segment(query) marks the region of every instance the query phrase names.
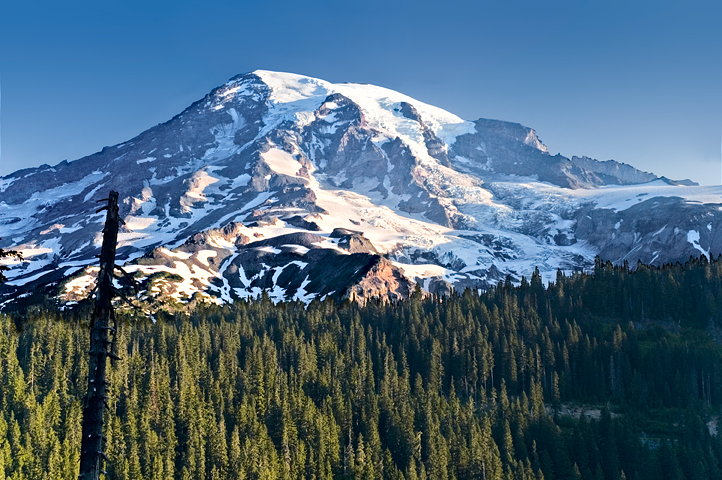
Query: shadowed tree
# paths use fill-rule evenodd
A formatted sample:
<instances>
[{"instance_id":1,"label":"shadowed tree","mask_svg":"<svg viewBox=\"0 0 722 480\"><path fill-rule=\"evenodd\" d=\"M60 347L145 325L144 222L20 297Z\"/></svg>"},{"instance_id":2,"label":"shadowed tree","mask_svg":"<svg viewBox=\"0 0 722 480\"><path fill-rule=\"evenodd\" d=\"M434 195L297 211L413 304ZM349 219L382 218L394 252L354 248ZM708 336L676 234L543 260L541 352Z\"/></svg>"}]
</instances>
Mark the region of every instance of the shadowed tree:
<instances>
[{"instance_id":1,"label":"shadowed tree","mask_svg":"<svg viewBox=\"0 0 722 480\"><path fill-rule=\"evenodd\" d=\"M14 258L22 262L23 257L21 253L17 251L11 250L5 250L0 247L0 260L7 258ZM3 264L0 264L0 283L5 283L7 280L3 272L8 271L9 267Z\"/></svg>"}]
</instances>

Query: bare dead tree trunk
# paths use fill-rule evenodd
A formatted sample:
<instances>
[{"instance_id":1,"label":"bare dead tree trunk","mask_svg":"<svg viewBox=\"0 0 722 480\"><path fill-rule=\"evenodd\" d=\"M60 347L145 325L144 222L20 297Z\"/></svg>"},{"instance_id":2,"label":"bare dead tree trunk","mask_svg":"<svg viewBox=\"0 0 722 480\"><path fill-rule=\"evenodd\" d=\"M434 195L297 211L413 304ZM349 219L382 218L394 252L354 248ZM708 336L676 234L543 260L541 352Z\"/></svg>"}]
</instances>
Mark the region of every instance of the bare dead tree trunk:
<instances>
[{"instance_id":1,"label":"bare dead tree trunk","mask_svg":"<svg viewBox=\"0 0 722 480\"><path fill-rule=\"evenodd\" d=\"M120 219L118 213L118 192L111 191L108 198L107 213L100 258L100 269L97 285L97 295L92 320L89 356L88 387L84 405L82 429L82 437L79 480L98 480L103 468L103 459L108 459L104 452L103 419L107 396L106 391L106 358L117 359L112 350L108 350L113 344L109 337L115 337L115 319L112 304L114 293L113 283L117 240Z\"/></svg>"}]
</instances>

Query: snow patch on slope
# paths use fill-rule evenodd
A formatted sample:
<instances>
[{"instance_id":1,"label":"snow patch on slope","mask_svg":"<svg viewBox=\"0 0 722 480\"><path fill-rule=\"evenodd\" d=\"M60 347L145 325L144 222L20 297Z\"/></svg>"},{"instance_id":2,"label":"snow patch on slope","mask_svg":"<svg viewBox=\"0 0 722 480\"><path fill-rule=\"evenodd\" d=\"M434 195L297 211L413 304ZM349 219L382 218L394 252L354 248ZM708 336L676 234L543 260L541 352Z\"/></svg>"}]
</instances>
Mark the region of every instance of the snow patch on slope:
<instances>
[{"instance_id":1,"label":"snow patch on slope","mask_svg":"<svg viewBox=\"0 0 722 480\"><path fill-rule=\"evenodd\" d=\"M699 243L700 235L699 231L695 230L689 230L686 236L688 244L689 242L697 250L699 251L709 259L709 250L704 250Z\"/></svg>"},{"instance_id":2,"label":"snow patch on slope","mask_svg":"<svg viewBox=\"0 0 722 480\"><path fill-rule=\"evenodd\" d=\"M299 161L292 155L283 150L274 147L260 155L272 170L279 174L295 177L297 177L299 172L303 167Z\"/></svg>"}]
</instances>

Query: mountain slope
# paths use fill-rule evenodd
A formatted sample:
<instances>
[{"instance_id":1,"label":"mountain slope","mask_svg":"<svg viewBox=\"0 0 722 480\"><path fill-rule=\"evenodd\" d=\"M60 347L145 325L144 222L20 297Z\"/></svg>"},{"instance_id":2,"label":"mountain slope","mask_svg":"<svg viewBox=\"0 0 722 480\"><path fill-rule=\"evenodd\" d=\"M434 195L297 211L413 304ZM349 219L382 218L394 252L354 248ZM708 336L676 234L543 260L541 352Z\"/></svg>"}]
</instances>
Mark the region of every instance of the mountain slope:
<instances>
[{"instance_id":1,"label":"mountain slope","mask_svg":"<svg viewBox=\"0 0 722 480\"><path fill-rule=\"evenodd\" d=\"M142 282L141 297L187 301L195 295L218 302L268 293L276 300L386 296L403 298L418 281L427 289L440 292L469 287L484 288L509 275L517 280L538 266L547 279L559 268L567 270L588 268L597 254L616 262L640 260L655 264L722 252L717 233L721 188L680 185L613 161L601 162L584 157L551 156L534 131L521 125L493 120L468 121L394 91L370 85L336 84L294 74L259 71L233 78L166 123L154 127L131 140L75 161L19 171L0 179L0 246L23 250L27 261L13 266L2 292L5 303L38 287L48 285L66 301L75 301L88 293L90 285L104 217L94 211L109 189L119 190L125 226L119 236L118 260Z\"/></svg>"}]
</instances>

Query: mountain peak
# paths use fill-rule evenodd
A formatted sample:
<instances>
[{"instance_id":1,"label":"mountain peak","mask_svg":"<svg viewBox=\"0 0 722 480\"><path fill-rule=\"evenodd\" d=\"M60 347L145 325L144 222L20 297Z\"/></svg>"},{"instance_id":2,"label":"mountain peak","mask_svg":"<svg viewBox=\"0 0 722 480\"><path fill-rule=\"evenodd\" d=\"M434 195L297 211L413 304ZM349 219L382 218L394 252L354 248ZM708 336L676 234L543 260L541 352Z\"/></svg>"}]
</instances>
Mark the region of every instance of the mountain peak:
<instances>
[{"instance_id":1,"label":"mountain peak","mask_svg":"<svg viewBox=\"0 0 722 480\"><path fill-rule=\"evenodd\" d=\"M270 292L275 300L381 295L401 299L416 281L429 291L486 287L509 275L515 280L539 267L546 278L557 271L588 268L597 254L615 261L659 263L720 251L716 238L718 189L680 186L615 161L600 162L586 157L551 156L533 129L511 122L482 119L470 121L387 88L355 83L336 84L306 76L260 70L234 77L167 122L151 128L128 141L77 160L15 172L0 180L0 247L22 249L27 261L13 264L1 292L8 301L39 286L55 285L53 292L70 302L82 297L92 283L94 256L98 253L102 216L95 213L96 203L111 189L121 192L120 208L126 224L119 237L118 258L144 284L143 298L185 302L199 296L209 301L229 301ZM333 232L356 232L345 238Z\"/></svg>"}]
</instances>

